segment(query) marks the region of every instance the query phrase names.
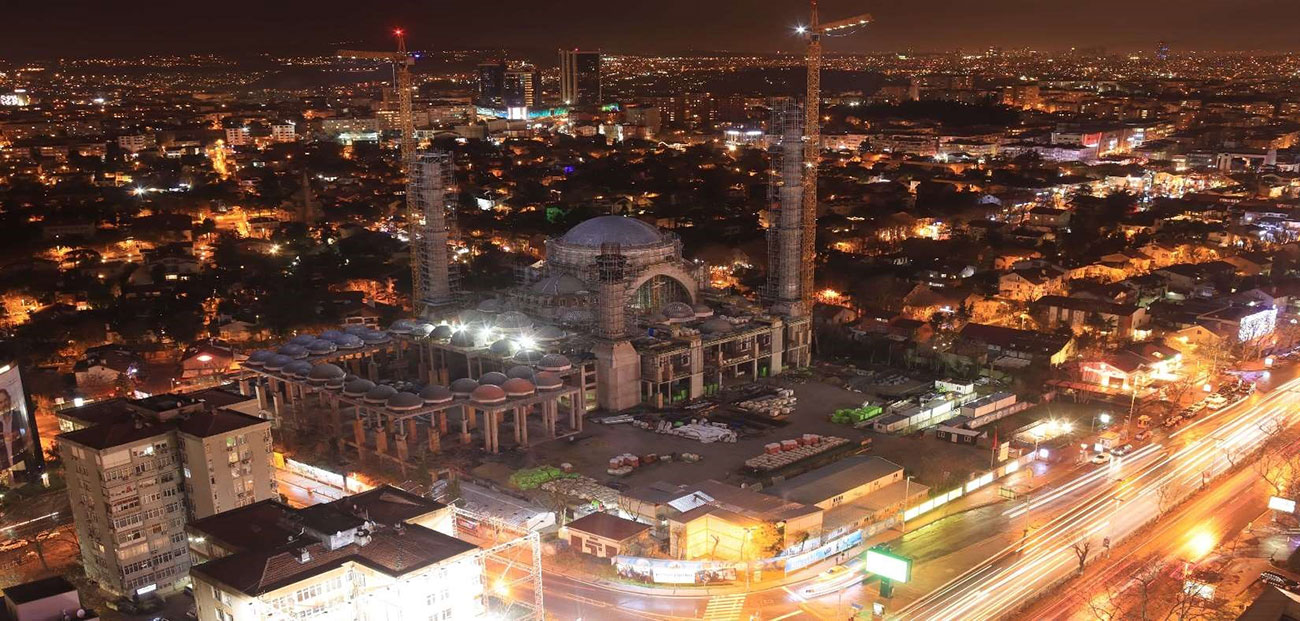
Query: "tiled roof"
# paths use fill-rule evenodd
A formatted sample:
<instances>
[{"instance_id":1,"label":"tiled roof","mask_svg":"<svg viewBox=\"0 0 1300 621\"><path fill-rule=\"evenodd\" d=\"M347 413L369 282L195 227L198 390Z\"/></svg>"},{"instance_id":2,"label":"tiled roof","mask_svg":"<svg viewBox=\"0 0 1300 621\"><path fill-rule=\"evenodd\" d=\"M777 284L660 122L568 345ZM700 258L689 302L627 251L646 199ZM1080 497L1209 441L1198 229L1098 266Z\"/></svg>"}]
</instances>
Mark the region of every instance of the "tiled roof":
<instances>
[{"instance_id":1,"label":"tiled roof","mask_svg":"<svg viewBox=\"0 0 1300 621\"><path fill-rule=\"evenodd\" d=\"M600 512L596 512L575 520L566 526L571 530L576 530L616 541L622 541L640 534L650 529L650 525L621 518L611 514Z\"/></svg>"}]
</instances>

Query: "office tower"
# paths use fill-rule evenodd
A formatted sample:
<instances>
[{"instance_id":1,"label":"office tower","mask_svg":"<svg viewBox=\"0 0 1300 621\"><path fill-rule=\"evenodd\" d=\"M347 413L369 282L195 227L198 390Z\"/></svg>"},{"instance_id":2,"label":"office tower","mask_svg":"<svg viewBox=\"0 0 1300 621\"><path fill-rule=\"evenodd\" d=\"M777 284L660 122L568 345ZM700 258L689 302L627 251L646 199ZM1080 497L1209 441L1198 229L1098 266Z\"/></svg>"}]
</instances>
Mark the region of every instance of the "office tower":
<instances>
[{"instance_id":1,"label":"office tower","mask_svg":"<svg viewBox=\"0 0 1300 621\"><path fill-rule=\"evenodd\" d=\"M179 591L187 581L190 564L185 535L185 522L277 496L272 472L271 421L216 407L248 399L216 388L191 395L160 395L138 400L116 399L60 412L60 427L71 430L59 436L60 453L65 465L68 491L86 575L107 591L122 597Z\"/></svg>"},{"instance_id":2,"label":"office tower","mask_svg":"<svg viewBox=\"0 0 1300 621\"><path fill-rule=\"evenodd\" d=\"M452 537L452 509L396 488L385 486L325 504L295 510L275 501L263 502L196 522L188 529L192 555L205 561L192 568L196 613L199 621L250 621L321 618L342 621L381 619L484 619L484 553L472 544Z\"/></svg>"},{"instance_id":3,"label":"office tower","mask_svg":"<svg viewBox=\"0 0 1300 621\"><path fill-rule=\"evenodd\" d=\"M537 93L541 82L535 68L529 65L505 73L504 79L503 96L504 104L507 109L516 108L531 108L537 105Z\"/></svg>"},{"instance_id":4,"label":"office tower","mask_svg":"<svg viewBox=\"0 0 1300 621\"><path fill-rule=\"evenodd\" d=\"M1164 41L1160 41L1157 43L1156 58L1161 61L1165 61L1169 59L1170 48L1168 43Z\"/></svg>"},{"instance_id":5,"label":"office tower","mask_svg":"<svg viewBox=\"0 0 1300 621\"><path fill-rule=\"evenodd\" d=\"M500 108L504 106L503 92L506 70L506 65L504 61L479 63L477 70L477 86L476 105L492 108Z\"/></svg>"},{"instance_id":6,"label":"office tower","mask_svg":"<svg viewBox=\"0 0 1300 621\"><path fill-rule=\"evenodd\" d=\"M601 79L601 53L597 51L560 50L560 80L561 100L565 105L594 106L602 104Z\"/></svg>"}]
</instances>

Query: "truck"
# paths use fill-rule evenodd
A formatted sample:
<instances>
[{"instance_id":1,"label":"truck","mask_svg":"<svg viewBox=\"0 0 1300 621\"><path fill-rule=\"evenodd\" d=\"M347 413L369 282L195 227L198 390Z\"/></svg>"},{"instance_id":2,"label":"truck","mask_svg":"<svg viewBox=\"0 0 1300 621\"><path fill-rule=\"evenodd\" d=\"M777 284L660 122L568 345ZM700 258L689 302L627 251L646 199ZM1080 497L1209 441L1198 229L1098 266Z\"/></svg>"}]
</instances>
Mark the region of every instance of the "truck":
<instances>
[{"instance_id":1,"label":"truck","mask_svg":"<svg viewBox=\"0 0 1300 621\"><path fill-rule=\"evenodd\" d=\"M1094 444L1094 450L1098 452L1105 452L1118 447L1124 446L1128 439L1126 431L1120 430L1114 430L1105 432L1099 436Z\"/></svg>"}]
</instances>

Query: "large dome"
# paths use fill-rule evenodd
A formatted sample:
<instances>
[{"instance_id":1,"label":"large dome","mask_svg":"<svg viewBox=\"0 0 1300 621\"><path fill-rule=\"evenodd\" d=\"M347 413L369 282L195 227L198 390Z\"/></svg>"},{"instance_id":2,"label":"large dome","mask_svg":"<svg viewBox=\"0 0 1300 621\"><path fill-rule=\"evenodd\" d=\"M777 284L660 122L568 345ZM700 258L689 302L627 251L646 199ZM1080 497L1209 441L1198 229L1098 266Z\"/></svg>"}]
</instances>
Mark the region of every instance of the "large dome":
<instances>
[{"instance_id":1,"label":"large dome","mask_svg":"<svg viewBox=\"0 0 1300 621\"><path fill-rule=\"evenodd\" d=\"M654 226L637 219L611 215L593 218L576 225L561 237L559 241L570 245L597 248L606 243L616 243L625 246L642 246L660 243L663 239L663 234Z\"/></svg>"}]
</instances>

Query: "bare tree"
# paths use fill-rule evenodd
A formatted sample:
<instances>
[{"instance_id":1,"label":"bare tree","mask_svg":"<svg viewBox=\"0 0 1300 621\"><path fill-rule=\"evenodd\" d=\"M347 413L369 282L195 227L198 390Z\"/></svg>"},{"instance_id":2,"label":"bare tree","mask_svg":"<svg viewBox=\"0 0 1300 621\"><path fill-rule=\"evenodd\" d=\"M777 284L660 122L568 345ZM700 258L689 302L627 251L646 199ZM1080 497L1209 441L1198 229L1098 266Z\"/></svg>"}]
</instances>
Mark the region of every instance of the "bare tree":
<instances>
[{"instance_id":1,"label":"bare tree","mask_svg":"<svg viewBox=\"0 0 1300 621\"><path fill-rule=\"evenodd\" d=\"M1081 574L1082 572L1092 547L1092 543L1091 539L1086 538L1074 543L1071 547L1078 560L1078 570Z\"/></svg>"}]
</instances>

